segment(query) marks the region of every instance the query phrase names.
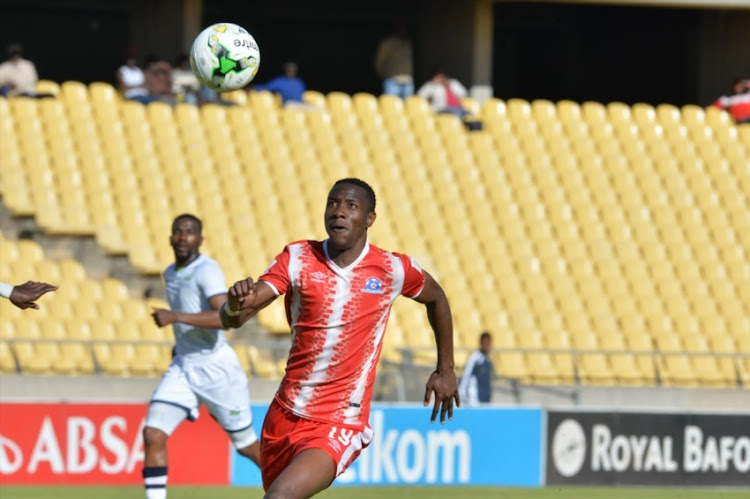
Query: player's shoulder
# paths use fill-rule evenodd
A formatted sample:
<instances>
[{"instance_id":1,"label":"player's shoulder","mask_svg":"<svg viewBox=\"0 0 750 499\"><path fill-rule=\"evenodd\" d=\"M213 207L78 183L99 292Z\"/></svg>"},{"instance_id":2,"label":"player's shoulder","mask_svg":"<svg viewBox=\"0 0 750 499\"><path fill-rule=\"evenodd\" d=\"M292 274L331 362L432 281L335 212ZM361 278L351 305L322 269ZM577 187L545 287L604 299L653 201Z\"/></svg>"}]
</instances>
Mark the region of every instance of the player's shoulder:
<instances>
[{"instance_id":1,"label":"player's shoulder","mask_svg":"<svg viewBox=\"0 0 750 499\"><path fill-rule=\"evenodd\" d=\"M176 271L176 263L171 263L171 264L167 266L163 273L163 277L167 278L174 275Z\"/></svg>"},{"instance_id":2,"label":"player's shoulder","mask_svg":"<svg viewBox=\"0 0 750 499\"><path fill-rule=\"evenodd\" d=\"M399 261L406 265L417 266L414 258L407 254L399 251L387 250L370 244L370 253L378 257L391 259Z\"/></svg>"},{"instance_id":3,"label":"player's shoulder","mask_svg":"<svg viewBox=\"0 0 750 499\"><path fill-rule=\"evenodd\" d=\"M196 265L195 270L196 273L206 273L223 272L218 262L212 258L206 255L201 254L195 264Z\"/></svg>"},{"instance_id":4,"label":"player's shoulder","mask_svg":"<svg viewBox=\"0 0 750 499\"><path fill-rule=\"evenodd\" d=\"M287 251L306 251L323 252L323 241L312 240L308 239L302 239L304 240L299 240L288 243L286 247Z\"/></svg>"}]
</instances>

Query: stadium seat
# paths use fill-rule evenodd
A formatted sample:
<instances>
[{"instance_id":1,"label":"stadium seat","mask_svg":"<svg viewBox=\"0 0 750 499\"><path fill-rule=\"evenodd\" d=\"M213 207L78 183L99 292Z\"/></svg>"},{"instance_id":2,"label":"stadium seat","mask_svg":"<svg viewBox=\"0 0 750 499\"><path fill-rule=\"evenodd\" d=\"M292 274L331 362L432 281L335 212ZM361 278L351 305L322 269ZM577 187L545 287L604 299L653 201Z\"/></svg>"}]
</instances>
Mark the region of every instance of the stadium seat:
<instances>
[{"instance_id":1,"label":"stadium seat","mask_svg":"<svg viewBox=\"0 0 750 499\"><path fill-rule=\"evenodd\" d=\"M194 210L213 221L236 199L250 199L243 220L260 235L251 242L234 236L222 243L226 227L206 235L205 252L220 256L226 269L263 268L289 239L317 235L318 190L326 190L333 178L355 174L368 178L378 189L380 217L371 239L412 254L442 281L450 295L466 293L470 300L456 300L457 347L475 347L475 327L537 327L536 343L569 351L548 356L509 351L502 360L510 371L530 382L572 383L577 369L582 383L655 384L658 375L669 385L731 386L731 367L747 372L728 349L745 334L750 288L743 280L750 252L749 182L744 171L750 149L750 127L736 126L727 113L712 107L559 101L489 98L477 107L485 129L468 134L453 116L435 116L424 99L381 95L307 92L307 100L322 110L288 110L270 92L248 92L246 106L145 105L123 101L109 83L63 82L58 99L0 99L1 164L0 187L5 205L14 213L35 217L40 228L50 233L89 233L109 254L125 255L139 273L158 275L173 255L165 239L172 212ZM59 316L66 336L106 343L116 339L115 323L125 316L135 323L128 336L151 342L170 340L169 330L153 327L148 310L121 285L108 285L88 279L82 265L71 259L52 264L29 243L8 245L0 243L0 269L22 279L35 275L67 283L29 324L17 322L22 312L4 305L0 333L12 338L60 337L60 327L39 328L49 316ZM398 348L424 345L431 339L423 317L418 320L394 310L393 336L383 354L399 356ZM275 305L259 314L259 324L274 333L289 334L283 307ZM711 349L704 355L684 355L696 333L704 336ZM277 360L257 361L266 376L279 376ZM591 352L574 356L572 349L588 342ZM111 370L115 376L132 372L127 363ZM512 314L517 308L530 312L524 321ZM616 317L615 323L597 318L600 311ZM157 374L144 363L135 370ZM677 336L679 344L667 346L669 336ZM521 336L508 347L521 348ZM661 349L655 358L653 338ZM93 306L74 305L77 299Z\"/></svg>"},{"instance_id":2,"label":"stadium seat","mask_svg":"<svg viewBox=\"0 0 750 499\"><path fill-rule=\"evenodd\" d=\"M11 348L9 343L5 341L0 341L0 373L11 374L16 373L17 367L15 359Z\"/></svg>"},{"instance_id":3,"label":"stadium seat","mask_svg":"<svg viewBox=\"0 0 750 499\"><path fill-rule=\"evenodd\" d=\"M14 342L14 350L21 372L28 374L50 374L54 373L53 364L58 356L57 343L51 342L41 342L35 343L23 341Z\"/></svg>"}]
</instances>

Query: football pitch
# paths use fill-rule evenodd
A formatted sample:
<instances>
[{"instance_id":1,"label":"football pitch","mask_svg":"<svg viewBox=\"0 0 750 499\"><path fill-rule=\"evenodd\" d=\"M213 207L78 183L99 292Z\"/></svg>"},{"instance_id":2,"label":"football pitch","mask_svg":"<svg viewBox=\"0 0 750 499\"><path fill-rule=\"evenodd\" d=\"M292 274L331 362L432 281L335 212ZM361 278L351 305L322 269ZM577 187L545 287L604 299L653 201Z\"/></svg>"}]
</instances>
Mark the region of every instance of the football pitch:
<instances>
[{"instance_id":1,"label":"football pitch","mask_svg":"<svg viewBox=\"0 0 750 499\"><path fill-rule=\"evenodd\" d=\"M324 499L450 499L454 498L489 499L627 499L635 498L664 499L731 499L750 496L750 489L728 489L720 490L699 488L687 489L665 488L550 487L539 489L472 487L414 487L335 487L315 496ZM117 487L67 486L34 487L28 486L0 486L0 498L5 499L95 499L103 498L112 499L143 498L143 488L137 486ZM175 486L168 489L168 499L250 499L263 498L262 490L258 488L228 487L197 487Z\"/></svg>"}]
</instances>

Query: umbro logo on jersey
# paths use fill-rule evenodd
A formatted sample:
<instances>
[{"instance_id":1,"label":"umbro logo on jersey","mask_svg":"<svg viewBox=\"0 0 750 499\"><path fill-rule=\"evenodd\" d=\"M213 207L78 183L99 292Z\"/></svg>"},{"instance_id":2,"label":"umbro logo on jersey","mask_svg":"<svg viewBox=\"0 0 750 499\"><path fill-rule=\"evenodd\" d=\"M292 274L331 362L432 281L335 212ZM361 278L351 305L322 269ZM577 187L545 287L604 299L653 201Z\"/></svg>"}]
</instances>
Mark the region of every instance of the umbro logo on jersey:
<instances>
[{"instance_id":1,"label":"umbro logo on jersey","mask_svg":"<svg viewBox=\"0 0 750 499\"><path fill-rule=\"evenodd\" d=\"M366 293L377 294L384 294L381 281L376 278L372 277L367 279L365 286L361 291Z\"/></svg>"},{"instance_id":2,"label":"umbro logo on jersey","mask_svg":"<svg viewBox=\"0 0 750 499\"><path fill-rule=\"evenodd\" d=\"M311 279L315 282L325 282L327 278L327 275L323 272L317 271L311 273Z\"/></svg>"}]
</instances>

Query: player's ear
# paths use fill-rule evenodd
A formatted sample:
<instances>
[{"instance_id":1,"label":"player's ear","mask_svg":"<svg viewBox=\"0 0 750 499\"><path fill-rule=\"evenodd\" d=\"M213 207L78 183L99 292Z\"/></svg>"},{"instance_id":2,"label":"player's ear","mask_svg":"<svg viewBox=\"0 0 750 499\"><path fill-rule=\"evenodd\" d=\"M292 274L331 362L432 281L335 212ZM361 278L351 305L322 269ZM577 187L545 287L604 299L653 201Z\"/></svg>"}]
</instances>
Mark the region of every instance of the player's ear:
<instances>
[{"instance_id":1,"label":"player's ear","mask_svg":"<svg viewBox=\"0 0 750 499\"><path fill-rule=\"evenodd\" d=\"M367 215L366 226L368 228L372 226L376 218L376 212L372 211L374 212L371 212Z\"/></svg>"}]
</instances>

